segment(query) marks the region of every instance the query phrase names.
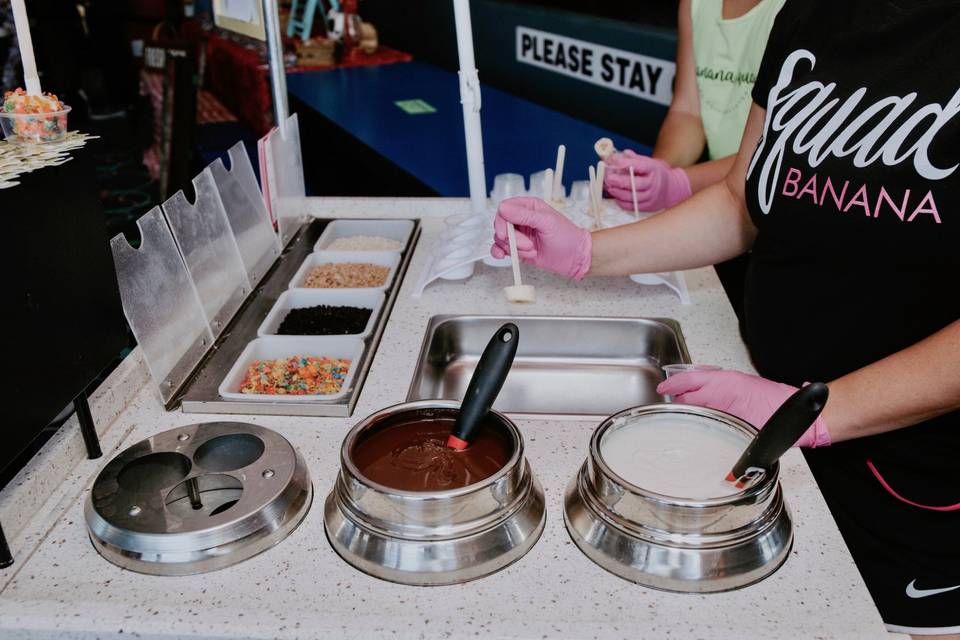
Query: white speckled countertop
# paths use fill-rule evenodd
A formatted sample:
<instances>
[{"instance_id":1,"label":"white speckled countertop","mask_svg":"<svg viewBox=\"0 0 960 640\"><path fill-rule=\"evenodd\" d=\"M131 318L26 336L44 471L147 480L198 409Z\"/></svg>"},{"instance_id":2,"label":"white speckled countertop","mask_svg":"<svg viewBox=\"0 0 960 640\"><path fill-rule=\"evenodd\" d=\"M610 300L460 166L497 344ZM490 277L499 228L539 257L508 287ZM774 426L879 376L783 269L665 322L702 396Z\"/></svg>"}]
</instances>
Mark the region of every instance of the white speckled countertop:
<instances>
[{"instance_id":1,"label":"white speckled countertop","mask_svg":"<svg viewBox=\"0 0 960 640\"><path fill-rule=\"evenodd\" d=\"M479 266L471 280L433 283L419 300L409 295L445 216L466 211L466 200L312 199L303 203L312 215L424 217L424 232L385 332L353 418L235 417L277 430L299 448L309 466L315 489L314 506L298 529L277 547L230 568L194 577L153 577L122 570L99 557L86 537L82 503L98 471L115 452L161 430L218 417L164 412L145 378L145 369L136 351L92 398L106 454L101 460L83 461L74 430L65 429L0 495L0 515L16 555L16 564L0 573L0 638L103 638L123 632L141 638L449 638L472 637L521 638L875 638L888 636L801 455L794 450L784 457L782 483L797 528L790 560L768 580L736 592L697 596L650 591L614 577L589 561L571 542L562 524L562 491L585 457L593 423L520 420L529 460L546 491L548 518L544 536L521 561L492 576L458 586L423 588L397 586L356 572L332 551L323 532L322 501L336 478L341 437L362 416L404 399L429 316L441 313L656 316L678 319L693 360L751 370L732 310L710 268L687 273L693 304L683 307L666 287L641 287L624 278L573 283L551 274L526 270L539 295L536 305L520 307L505 302L501 288L510 282L509 270Z\"/></svg>"}]
</instances>

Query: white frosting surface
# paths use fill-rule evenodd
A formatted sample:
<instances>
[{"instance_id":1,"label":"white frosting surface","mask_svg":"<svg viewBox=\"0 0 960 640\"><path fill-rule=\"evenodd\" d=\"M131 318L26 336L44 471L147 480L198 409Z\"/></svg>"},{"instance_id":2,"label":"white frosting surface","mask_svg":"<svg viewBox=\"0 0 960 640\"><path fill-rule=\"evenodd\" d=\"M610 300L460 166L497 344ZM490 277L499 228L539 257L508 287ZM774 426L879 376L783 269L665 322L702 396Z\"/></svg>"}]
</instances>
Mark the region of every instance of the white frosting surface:
<instances>
[{"instance_id":1,"label":"white frosting surface","mask_svg":"<svg viewBox=\"0 0 960 640\"><path fill-rule=\"evenodd\" d=\"M612 471L630 483L651 492L679 498L696 499L716 498L734 494L738 491L733 484L724 479L750 442L749 437L719 423L707 419L684 415L654 415L629 419L607 431L600 443L601 455Z\"/></svg>"}]
</instances>

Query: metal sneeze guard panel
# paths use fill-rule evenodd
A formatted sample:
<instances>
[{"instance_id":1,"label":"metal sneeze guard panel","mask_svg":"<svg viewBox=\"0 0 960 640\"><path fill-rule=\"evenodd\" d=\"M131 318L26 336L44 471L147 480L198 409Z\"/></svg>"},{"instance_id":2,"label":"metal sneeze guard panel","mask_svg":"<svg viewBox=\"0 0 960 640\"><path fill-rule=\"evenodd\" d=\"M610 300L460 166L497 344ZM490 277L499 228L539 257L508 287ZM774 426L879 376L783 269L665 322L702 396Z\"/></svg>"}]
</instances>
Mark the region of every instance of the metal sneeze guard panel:
<instances>
[{"instance_id":1,"label":"metal sneeze guard panel","mask_svg":"<svg viewBox=\"0 0 960 640\"><path fill-rule=\"evenodd\" d=\"M238 247L251 286L256 286L275 260L280 255L281 247L279 240L273 229L251 165L242 141L229 149L230 167L229 171L219 158L208 166L211 172L222 201L223 207Z\"/></svg>"},{"instance_id":2,"label":"metal sneeze guard panel","mask_svg":"<svg viewBox=\"0 0 960 640\"><path fill-rule=\"evenodd\" d=\"M141 248L133 249L121 233L111 239L111 246L125 315L140 347L164 404L170 400L201 359L214 340L195 288L159 207L155 207L137 221L141 237Z\"/></svg>"},{"instance_id":3,"label":"metal sneeze guard panel","mask_svg":"<svg viewBox=\"0 0 960 640\"><path fill-rule=\"evenodd\" d=\"M214 336L219 334L242 304L251 289L242 260L212 174L208 167L193 179L196 202L191 204L181 190L161 205L194 284Z\"/></svg>"}]
</instances>

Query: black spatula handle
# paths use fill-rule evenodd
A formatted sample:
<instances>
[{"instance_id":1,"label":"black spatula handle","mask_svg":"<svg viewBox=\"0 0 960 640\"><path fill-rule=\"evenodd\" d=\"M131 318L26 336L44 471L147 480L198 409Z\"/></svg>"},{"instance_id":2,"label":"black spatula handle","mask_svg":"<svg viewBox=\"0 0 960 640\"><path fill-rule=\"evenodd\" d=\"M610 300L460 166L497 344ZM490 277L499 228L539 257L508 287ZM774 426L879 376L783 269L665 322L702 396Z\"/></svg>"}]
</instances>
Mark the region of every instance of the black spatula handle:
<instances>
[{"instance_id":1,"label":"black spatula handle","mask_svg":"<svg viewBox=\"0 0 960 640\"><path fill-rule=\"evenodd\" d=\"M728 479L738 480L751 468L767 470L789 449L818 418L827 401L829 393L827 385L815 382L800 389L788 398L769 419L734 466Z\"/></svg>"},{"instance_id":2,"label":"black spatula handle","mask_svg":"<svg viewBox=\"0 0 960 640\"><path fill-rule=\"evenodd\" d=\"M506 323L498 329L485 348L469 383L448 445L458 449L465 448L476 428L488 413L492 405L496 399L509 372L518 347L519 333L517 326L512 323Z\"/></svg>"}]
</instances>

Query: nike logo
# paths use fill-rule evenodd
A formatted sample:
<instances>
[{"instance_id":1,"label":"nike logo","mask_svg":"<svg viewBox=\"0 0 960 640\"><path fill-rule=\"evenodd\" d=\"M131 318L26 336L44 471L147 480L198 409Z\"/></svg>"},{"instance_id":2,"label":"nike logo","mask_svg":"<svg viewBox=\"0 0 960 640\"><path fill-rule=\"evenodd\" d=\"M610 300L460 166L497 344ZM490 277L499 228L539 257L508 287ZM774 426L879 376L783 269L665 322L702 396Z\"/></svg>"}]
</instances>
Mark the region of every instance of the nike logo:
<instances>
[{"instance_id":1,"label":"nike logo","mask_svg":"<svg viewBox=\"0 0 960 640\"><path fill-rule=\"evenodd\" d=\"M931 589L919 589L915 587L916 579L906 586L906 595L911 598L915 599L927 597L960 589L960 585L943 588Z\"/></svg>"}]
</instances>

